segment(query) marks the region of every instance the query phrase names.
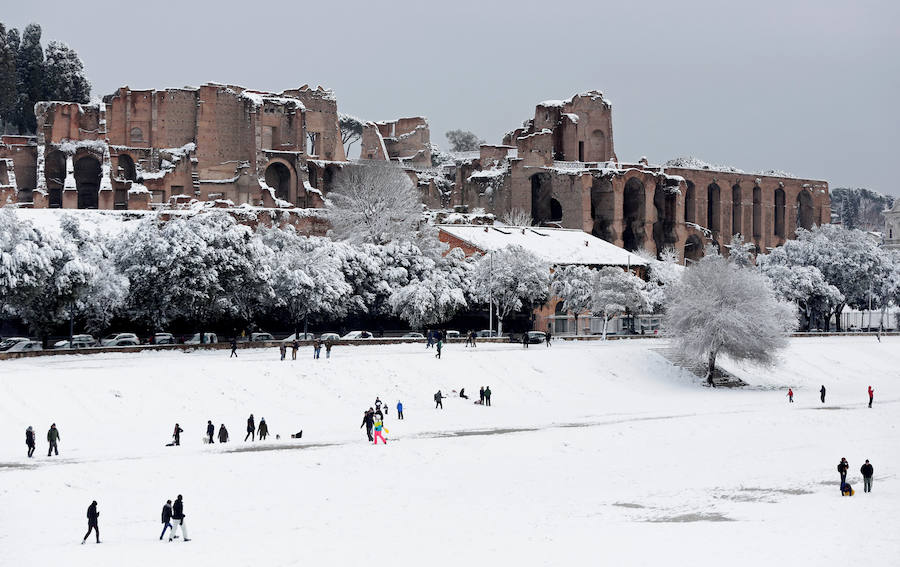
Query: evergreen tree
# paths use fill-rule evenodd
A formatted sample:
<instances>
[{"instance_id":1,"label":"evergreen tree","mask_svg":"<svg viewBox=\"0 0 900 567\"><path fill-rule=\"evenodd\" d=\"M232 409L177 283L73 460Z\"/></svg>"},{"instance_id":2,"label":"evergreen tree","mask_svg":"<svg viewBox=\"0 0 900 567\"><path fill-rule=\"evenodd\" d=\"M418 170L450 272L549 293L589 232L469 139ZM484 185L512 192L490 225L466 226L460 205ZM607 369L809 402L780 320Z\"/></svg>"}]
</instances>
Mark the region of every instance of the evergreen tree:
<instances>
[{"instance_id":1,"label":"evergreen tree","mask_svg":"<svg viewBox=\"0 0 900 567\"><path fill-rule=\"evenodd\" d=\"M18 76L19 108L20 114L18 128L20 134L36 132L36 121L34 111L34 106L44 95L44 59L43 50L40 43L41 37L41 27L37 24L29 24L25 29L17 55L16 65Z\"/></svg>"},{"instance_id":2,"label":"evergreen tree","mask_svg":"<svg viewBox=\"0 0 900 567\"><path fill-rule=\"evenodd\" d=\"M7 32L4 25L0 21L0 133L5 133L12 121L17 101L16 83L17 83L16 65L15 61L16 53L9 44Z\"/></svg>"},{"instance_id":3,"label":"evergreen tree","mask_svg":"<svg viewBox=\"0 0 900 567\"><path fill-rule=\"evenodd\" d=\"M47 46L44 81L44 100L52 100L83 103L89 103L91 85L84 75L83 64L77 53L64 43L52 41Z\"/></svg>"}]
</instances>

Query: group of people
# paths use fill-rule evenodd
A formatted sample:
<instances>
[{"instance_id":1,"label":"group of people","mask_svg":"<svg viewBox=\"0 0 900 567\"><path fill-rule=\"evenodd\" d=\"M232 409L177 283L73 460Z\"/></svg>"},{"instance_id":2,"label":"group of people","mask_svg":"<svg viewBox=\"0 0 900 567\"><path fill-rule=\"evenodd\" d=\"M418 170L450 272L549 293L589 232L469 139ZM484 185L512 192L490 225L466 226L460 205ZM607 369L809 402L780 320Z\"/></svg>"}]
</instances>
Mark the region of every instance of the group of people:
<instances>
[{"instance_id":1,"label":"group of people","mask_svg":"<svg viewBox=\"0 0 900 567\"><path fill-rule=\"evenodd\" d=\"M388 412L387 405L383 404L379 397L376 397L374 405L364 412L363 420L360 428L365 427L368 440L377 446L379 438L386 446L386 439L383 435L388 432L384 425L384 417ZM398 401L396 406L398 420L404 419L403 414L403 405L401 401Z\"/></svg>"},{"instance_id":2,"label":"group of people","mask_svg":"<svg viewBox=\"0 0 900 567\"><path fill-rule=\"evenodd\" d=\"M313 359L319 359L322 347L324 346L326 353L326 358L330 358L330 354L334 343L330 338L323 341L317 338L313 340ZM291 352L292 360L296 360L298 351L300 346L299 340L295 339L291 343ZM279 344L280 358L281 360L285 360L288 347L286 341Z\"/></svg>"},{"instance_id":3,"label":"group of people","mask_svg":"<svg viewBox=\"0 0 900 567\"><path fill-rule=\"evenodd\" d=\"M48 457L54 455L58 456L58 443L61 438L55 423L53 423L47 433L48 449ZM36 439L35 432L32 426L28 426L25 433L26 437L27 454L28 458L32 458L36 447Z\"/></svg>"},{"instance_id":4,"label":"group of people","mask_svg":"<svg viewBox=\"0 0 900 567\"><path fill-rule=\"evenodd\" d=\"M174 538L178 538L177 532L180 527L184 542L190 541L186 528L185 520L183 496L179 494L173 504L172 500L167 500L163 507L161 516L163 527L159 540L163 540L167 530L171 530L168 541L172 542ZM95 534L96 543L101 543L99 537L99 519L100 513L98 509L98 503L95 499L88 507L87 511L88 529L81 543L83 545L87 540L91 533Z\"/></svg>"},{"instance_id":5,"label":"group of people","mask_svg":"<svg viewBox=\"0 0 900 567\"><path fill-rule=\"evenodd\" d=\"M868 407L871 408L874 400L874 390L870 384L867 389L868 399ZM826 388L823 384L819 390L821 403L825 404L826 392ZM787 395L790 404L794 402L794 393L792 389L793 388L789 388Z\"/></svg>"},{"instance_id":6,"label":"group of people","mask_svg":"<svg viewBox=\"0 0 900 567\"><path fill-rule=\"evenodd\" d=\"M850 467L849 463L846 458L842 458L837 467L840 477L840 490L842 495L847 496L853 496L855 492L850 484L845 480ZM860 467L860 472L863 478L864 486L864 492L871 493L874 471L874 467L867 458L864 464Z\"/></svg>"}]
</instances>

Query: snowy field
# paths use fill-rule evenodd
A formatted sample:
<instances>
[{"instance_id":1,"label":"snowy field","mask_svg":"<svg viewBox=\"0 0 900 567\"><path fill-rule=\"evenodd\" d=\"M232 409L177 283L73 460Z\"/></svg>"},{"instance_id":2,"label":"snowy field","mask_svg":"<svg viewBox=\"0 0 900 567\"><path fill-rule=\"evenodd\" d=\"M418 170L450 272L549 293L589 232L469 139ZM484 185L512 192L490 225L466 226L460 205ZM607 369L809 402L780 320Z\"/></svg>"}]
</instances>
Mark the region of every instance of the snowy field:
<instances>
[{"instance_id":1,"label":"snowy field","mask_svg":"<svg viewBox=\"0 0 900 567\"><path fill-rule=\"evenodd\" d=\"M558 342L551 347L498 344L469 349L448 344L440 361L421 345L335 347L332 360L312 360L311 349L301 350L299 360L279 362L277 350L242 350L238 359L228 359L228 351L77 355L0 361L0 566L318 565L795 565L900 564L900 338L843 337L794 339L778 367L767 371L722 364L753 386L742 390L709 389L653 352L660 341ZM190 542L159 542L161 506L183 493ZM388 446L371 446L360 428L362 413L378 396L388 404ZM85 510L93 498L99 502L102 545L78 545L86 529ZM268 421L273 438L263 443L242 443L249 413ZM209 446L201 443L207 420L227 425L233 442ZM856 497L840 498L836 466L841 457L849 459ZM873 494L863 494L859 468L867 457L876 466ZM60 456L47 459L46 431L53 421L61 431ZM25 458L24 431L29 424L37 430L38 446L34 460ZM439 388L449 397L462 386L471 399L447 398L443 410L435 410L432 395ZM491 385L493 408L473 405L482 385ZM181 447L165 447L176 421L184 428ZM406 419L397 422L394 407L398 399L404 402ZM866 408L868 384L877 391L873 409ZM818 402L819 385L828 387L827 404ZM793 386L797 403L787 404L786 387ZM302 441L287 438L302 428Z\"/></svg>"}]
</instances>

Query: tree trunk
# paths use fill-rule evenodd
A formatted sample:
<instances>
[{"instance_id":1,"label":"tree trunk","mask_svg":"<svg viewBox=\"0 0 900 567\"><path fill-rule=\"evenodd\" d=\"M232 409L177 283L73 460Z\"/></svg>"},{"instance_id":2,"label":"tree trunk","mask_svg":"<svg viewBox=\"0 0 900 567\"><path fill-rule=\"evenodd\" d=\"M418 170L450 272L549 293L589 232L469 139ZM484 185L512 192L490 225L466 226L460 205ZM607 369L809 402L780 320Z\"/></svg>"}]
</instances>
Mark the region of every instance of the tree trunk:
<instances>
[{"instance_id":1,"label":"tree trunk","mask_svg":"<svg viewBox=\"0 0 900 567\"><path fill-rule=\"evenodd\" d=\"M574 335L578 337L579 332L578 321L578 315L576 312L574 315L574 320L575 326Z\"/></svg>"},{"instance_id":2,"label":"tree trunk","mask_svg":"<svg viewBox=\"0 0 900 567\"><path fill-rule=\"evenodd\" d=\"M502 336L502 317L499 312L499 309L497 312L497 322L498 326L497 333L497 337Z\"/></svg>"},{"instance_id":3,"label":"tree trunk","mask_svg":"<svg viewBox=\"0 0 900 567\"><path fill-rule=\"evenodd\" d=\"M716 350L710 350L708 357L707 383L711 386L715 387L713 380L714 370L715 372L715 367L717 352Z\"/></svg>"},{"instance_id":4,"label":"tree trunk","mask_svg":"<svg viewBox=\"0 0 900 567\"><path fill-rule=\"evenodd\" d=\"M836 325L836 332L842 332L841 320L840 319L841 314L845 304L840 304L836 306L835 305L834 314Z\"/></svg>"},{"instance_id":5,"label":"tree trunk","mask_svg":"<svg viewBox=\"0 0 900 567\"><path fill-rule=\"evenodd\" d=\"M604 312L603 316L604 318L602 336L602 340L606 341L607 337L607 329L609 318L608 318L606 313Z\"/></svg>"}]
</instances>

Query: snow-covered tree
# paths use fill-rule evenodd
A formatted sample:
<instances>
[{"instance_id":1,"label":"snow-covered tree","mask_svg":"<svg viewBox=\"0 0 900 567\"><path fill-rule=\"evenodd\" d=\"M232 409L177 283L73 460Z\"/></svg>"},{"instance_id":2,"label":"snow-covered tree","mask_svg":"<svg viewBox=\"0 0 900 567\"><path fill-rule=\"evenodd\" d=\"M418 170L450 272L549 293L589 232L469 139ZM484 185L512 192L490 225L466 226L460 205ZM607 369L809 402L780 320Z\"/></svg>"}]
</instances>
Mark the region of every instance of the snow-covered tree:
<instances>
[{"instance_id":1,"label":"snow-covered tree","mask_svg":"<svg viewBox=\"0 0 900 567\"><path fill-rule=\"evenodd\" d=\"M783 300L795 303L800 311L804 316L808 330L812 331L814 323L822 318L827 327L827 319L823 318L831 313L836 305L844 302L844 297L836 287L828 283L817 267L813 266L797 266L791 267L781 264L770 262L767 256L760 255L758 259L759 271L768 278L777 297Z\"/></svg>"},{"instance_id":2,"label":"snow-covered tree","mask_svg":"<svg viewBox=\"0 0 900 567\"><path fill-rule=\"evenodd\" d=\"M364 125L362 121L358 118L349 114L339 113L338 118L341 135L345 150L345 154L349 157L350 148L353 144L361 139Z\"/></svg>"},{"instance_id":3,"label":"snow-covered tree","mask_svg":"<svg viewBox=\"0 0 900 567\"><path fill-rule=\"evenodd\" d=\"M775 359L776 353L787 344L787 335L797 327L796 306L777 299L767 278L754 270L741 269L717 255L708 255L685 271L681 281L673 289L663 328L672 338L674 347L687 355L707 360L708 366L707 381L711 384L718 355L724 353L736 360L770 365Z\"/></svg>"},{"instance_id":4,"label":"snow-covered tree","mask_svg":"<svg viewBox=\"0 0 900 567\"><path fill-rule=\"evenodd\" d=\"M603 317L603 325L602 338L606 341L608 324L611 319L626 311L636 314L642 311L648 307L644 291L644 282L634 274L616 267L605 267L598 270L594 278L591 310L594 315Z\"/></svg>"},{"instance_id":5,"label":"snow-covered tree","mask_svg":"<svg viewBox=\"0 0 900 567\"><path fill-rule=\"evenodd\" d=\"M445 134L450 146L450 152L475 151L479 149L480 145L486 143L472 132L463 130L450 130Z\"/></svg>"},{"instance_id":6,"label":"snow-covered tree","mask_svg":"<svg viewBox=\"0 0 900 567\"><path fill-rule=\"evenodd\" d=\"M478 300L492 303L498 317L498 332L502 334L502 320L512 313L521 309L527 304L532 304L545 300L549 286L549 266L532 253L519 246L508 246L498 251L487 254L478 260L473 275L472 285L474 297Z\"/></svg>"},{"instance_id":7,"label":"snow-covered tree","mask_svg":"<svg viewBox=\"0 0 900 567\"><path fill-rule=\"evenodd\" d=\"M648 263L648 280L644 287L644 293L648 308L656 312L661 312L667 304L667 291L680 280L684 268L680 263L679 255L674 248L666 247L659 254L659 258L645 249L639 250L636 254Z\"/></svg>"},{"instance_id":8,"label":"snow-covered tree","mask_svg":"<svg viewBox=\"0 0 900 567\"><path fill-rule=\"evenodd\" d=\"M335 176L332 190L326 200L329 220L333 228L333 235L338 239L353 243L385 244L393 240L412 240L421 220L422 206L418 192L407 174L401 168L391 165L377 166L372 165L363 167L345 167Z\"/></svg>"},{"instance_id":9,"label":"snow-covered tree","mask_svg":"<svg viewBox=\"0 0 900 567\"><path fill-rule=\"evenodd\" d=\"M752 253L756 247L753 244L744 242L744 237L740 234L733 234L730 244L726 245L729 250L728 260L739 267L748 267L753 265Z\"/></svg>"},{"instance_id":10,"label":"snow-covered tree","mask_svg":"<svg viewBox=\"0 0 900 567\"><path fill-rule=\"evenodd\" d=\"M48 239L27 220L19 218L11 208L1 208L0 213L0 305L3 313L10 315L19 315L23 306L29 305L39 301L48 292L55 270L55 265L60 254L55 241Z\"/></svg>"},{"instance_id":11,"label":"snow-covered tree","mask_svg":"<svg viewBox=\"0 0 900 567\"><path fill-rule=\"evenodd\" d=\"M413 329L440 323L450 318L459 310L468 306L464 291L470 287L472 265L461 250L457 248L449 252L445 257L436 260L425 258L427 268L416 276L412 276L408 284L396 290L389 298L392 313L407 321Z\"/></svg>"},{"instance_id":12,"label":"snow-covered tree","mask_svg":"<svg viewBox=\"0 0 900 567\"><path fill-rule=\"evenodd\" d=\"M500 220L505 224L510 226L523 227L533 226L534 220L529 212L523 210L518 208L512 208L503 214Z\"/></svg>"},{"instance_id":13,"label":"snow-covered tree","mask_svg":"<svg viewBox=\"0 0 900 567\"><path fill-rule=\"evenodd\" d=\"M54 100L84 103L88 103L90 98L91 85L84 75L83 63L77 53L64 43L52 41L47 46L44 75L44 95L47 100Z\"/></svg>"},{"instance_id":14,"label":"snow-covered tree","mask_svg":"<svg viewBox=\"0 0 900 567\"><path fill-rule=\"evenodd\" d=\"M596 271L585 266L577 265L557 266L551 277L551 293L562 300L565 309L574 314L576 335L579 330L578 319L581 314L590 310L593 304L594 280L596 275Z\"/></svg>"}]
</instances>

